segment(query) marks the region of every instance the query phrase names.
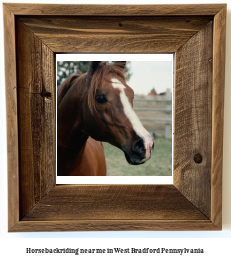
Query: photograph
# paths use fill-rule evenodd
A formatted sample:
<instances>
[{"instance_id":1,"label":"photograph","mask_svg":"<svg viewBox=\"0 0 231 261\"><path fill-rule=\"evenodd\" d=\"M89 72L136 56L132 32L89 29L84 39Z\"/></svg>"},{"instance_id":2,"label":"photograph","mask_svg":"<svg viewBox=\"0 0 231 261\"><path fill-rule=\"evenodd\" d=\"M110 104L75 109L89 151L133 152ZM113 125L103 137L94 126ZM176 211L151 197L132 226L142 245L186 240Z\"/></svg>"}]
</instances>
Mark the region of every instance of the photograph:
<instances>
[{"instance_id":1,"label":"photograph","mask_svg":"<svg viewBox=\"0 0 231 261\"><path fill-rule=\"evenodd\" d=\"M60 54L57 63L57 172L57 176L172 176L172 105L173 73L173 55L169 54L168 61L161 61L161 55L156 54L157 61L128 61L124 62L110 61L63 61Z\"/></svg>"}]
</instances>

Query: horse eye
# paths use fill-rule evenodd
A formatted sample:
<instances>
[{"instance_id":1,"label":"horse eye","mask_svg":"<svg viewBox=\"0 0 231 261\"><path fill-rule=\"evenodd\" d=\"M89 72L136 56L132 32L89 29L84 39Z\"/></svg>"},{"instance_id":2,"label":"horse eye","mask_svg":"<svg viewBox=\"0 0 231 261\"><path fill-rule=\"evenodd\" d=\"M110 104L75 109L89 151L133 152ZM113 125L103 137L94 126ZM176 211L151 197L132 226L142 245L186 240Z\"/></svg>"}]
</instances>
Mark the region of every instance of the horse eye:
<instances>
[{"instance_id":1,"label":"horse eye","mask_svg":"<svg viewBox=\"0 0 231 261\"><path fill-rule=\"evenodd\" d=\"M102 104L103 103L107 102L107 99L105 95L103 94L98 95L96 96L96 100L97 102Z\"/></svg>"}]
</instances>

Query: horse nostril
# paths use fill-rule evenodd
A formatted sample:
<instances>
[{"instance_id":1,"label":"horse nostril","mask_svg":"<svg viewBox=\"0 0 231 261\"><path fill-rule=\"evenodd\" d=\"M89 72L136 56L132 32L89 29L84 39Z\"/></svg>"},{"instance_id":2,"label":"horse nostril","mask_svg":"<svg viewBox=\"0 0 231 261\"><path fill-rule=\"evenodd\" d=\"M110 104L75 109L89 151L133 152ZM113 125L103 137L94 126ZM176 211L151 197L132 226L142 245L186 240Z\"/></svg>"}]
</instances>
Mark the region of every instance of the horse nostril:
<instances>
[{"instance_id":1,"label":"horse nostril","mask_svg":"<svg viewBox=\"0 0 231 261\"><path fill-rule=\"evenodd\" d=\"M142 153L145 152L145 148L144 143L142 139L141 139L137 141L133 144L133 150L138 153Z\"/></svg>"}]
</instances>

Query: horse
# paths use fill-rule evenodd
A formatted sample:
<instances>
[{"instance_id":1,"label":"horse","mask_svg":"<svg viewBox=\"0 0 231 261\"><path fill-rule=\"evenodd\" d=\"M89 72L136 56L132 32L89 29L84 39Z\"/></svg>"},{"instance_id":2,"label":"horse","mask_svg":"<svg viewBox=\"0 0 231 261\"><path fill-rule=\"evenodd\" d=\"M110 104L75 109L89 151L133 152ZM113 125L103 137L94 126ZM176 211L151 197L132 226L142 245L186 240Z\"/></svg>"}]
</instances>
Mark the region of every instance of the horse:
<instances>
[{"instance_id":1,"label":"horse","mask_svg":"<svg viewBox=\"0 0 231 261\"><path fill-rule=\"evenodd\" d=\"M81 75L75 74L68 77L57 89L57 176L106 176L106 162L102 142L107 142L123 151L126 159L129 164L134 165L142 164L151 158L151 154L154 148L154 143L152 138L148 132L143 126L133 109L134 90L126 84L126 74L124 68L127 62L118 62L108 65L104 62L96 61L92 61L89 69L86 73Z\"/></svg>"}]
</instances>

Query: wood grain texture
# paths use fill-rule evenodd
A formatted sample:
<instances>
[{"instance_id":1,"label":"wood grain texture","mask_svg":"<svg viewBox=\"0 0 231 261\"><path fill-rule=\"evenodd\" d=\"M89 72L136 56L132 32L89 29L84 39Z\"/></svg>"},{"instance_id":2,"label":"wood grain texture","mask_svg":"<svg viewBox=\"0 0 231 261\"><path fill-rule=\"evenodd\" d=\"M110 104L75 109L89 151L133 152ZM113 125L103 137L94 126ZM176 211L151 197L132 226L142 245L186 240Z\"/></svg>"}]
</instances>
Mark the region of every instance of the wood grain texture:
<instances>
[{"instance_id":1,"label":"wood grain texture","mask_svg":"<svg viewBox=\"0 0 231 261\"><path fill-rule=\"evenodd\" d=\"M121 186L115 185L110 185L74 186L58 185L45 196L23 219L23 221L31 221L36 220L40 221L61 220L161 220L207 220L207 218L196 208L172 185L125 185Z\"/></svg>"},{"instance_id":2,"label":"wood grain texture","mask_svg":"<svg viewBox=\"0 0 231 261\"><path fill-rule=\"evenodd\" d=\"M72 17L23 17L19 18L40 40L56 53L62 53L65 48L65 52L108 52L112 53L125 52L132 53L143 52L144 49L146 53L161 52L175 52L178 48L195 34L209 22L213 18L210 16L199 18L194 16L190 17L116 17Z\"/></svg>"},{"instance_id":3,"label":"wood grain texture","mask_svg":"<svg viewBox=\"0 0 231 261\"><path fill-rule=\"evenodd\" d=\"M122 6L58 5L4 4L6 72L8 135L9 201L9 231L79 231L99 230L221 230L221 185L222 143L216 139L222 139L223 121L224 55L225 19L226 5L189 5L143 6ZM176 52L175 119L175 132L174 185L165 186L161 185L77 185L55 186L55 52L73 52L77 50L83 52L132 52L137 53ZM195 154L199 155L196 160L202 159L202 163L194 163ZM15 49L18 54L15 59ZM17 39L15 46L15 34ZM74 21L78 24L73 26Z\"/></svg>"},{"instance_id":4,"label":"wood grain texture","mask_svg":"<svg viewBox=\"0 0 231 261\"><path fill-rule=\"evenodd\" d=\"M202 230L215 230L218 228L192 204L172 185L93 185L89 186L85 185L76 186L60 185L51 190L21 221L11 231L47 231L72 231L76 230L80 231L107 230L113 231L124 230L193 230L197 229Z\"/></svg>"},{"instance_id":5,"label":"wood grain texture","mask_svg":"<svg viewBox=\"0 0 231 261\"><path fill-rule=\"evenodd\" d=\"M54 54L22 23L16 20L17 36L17 46L18 98L19 122L20 159L20 216L21 218L33 208L35 204L55 186L55 115L54 62Z\"/></svg>"},{"instance_id":6,"label":"wood grain texture","mask_svg":"<svg viewBox=\"0 0 231 261\"><path fill-rule=\"evenodd\" d=\"M202 230L204 231L219 230L211 221L207 220L167 220L169 221L163 220L89 220L82 220L78 221L74 220L63 220L61 221L22 221L18 223L12 228L10 232L34 232L49 231L53 232L58 231L140 231L138 230L145 231L191 231Z\"/></svg>"},{"instance_id":7,"label":"wood grain texture","mask_svg":"<svg viewBox=\"0 0 231 261\"><path fill-rule=\"evenodd\" d=\"M199 209L210 218L211 214L210 203L211 205L211 157L212 125L211 119L212 97L212 69L213 47L212 43L213 31L213 23L211 22L201 30L176 52L175 98L175 109L174 152L174 185Z\"/></svg>"},{"instance_id":8,"label":"wood grain texture","mask_svg":"<svg viewBox=\"0 0 231 261\"><path fill-rule=\"evenodd\" d=\"M199 15L204 16L209 15L213 15L217 14L224 4L210 4L174 5L80 5L40 4L25 4L5 3L4 5L14 12L15 15L52 15L69 16L73 15L78 16L166 16L175 16L188 15L186 16Z\"/></svg>"},{"instance_id":9,"label":"wood grain texture","mask_svg":"<svg viewBox=\"0 0 231 261\"><path fill-rule=\"evenodd\" d=\"M222 175L223 135L224 115L224 100L225 78L225 57L226 21L226 14L227 10L226 6L214 17L214 27L213 50L213 91L212 122L212 155L211 178L211 184L212 188L211 199L211 219L218 227L222 226Z\"/></svg>"},{"instance_id":10,"label":"wood grain texture","mask_svg":"<svg viewBox=\"0 0 231 261\"><path fill-rule=\"evenodd\" d=\"M19 166L18 143L18 125L17 114L18 116L17 107L17 94L16 71L15 34L14 14L7 8L3 5L4 25L4 32L5 60L5 80L7 112L7 152L8 184L8 217L9 215L8 224L8 228L11 229L19 220L19 192L18 188L19 176Z\"/></svg>"}]
</instances>

